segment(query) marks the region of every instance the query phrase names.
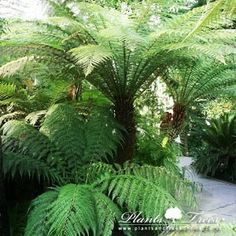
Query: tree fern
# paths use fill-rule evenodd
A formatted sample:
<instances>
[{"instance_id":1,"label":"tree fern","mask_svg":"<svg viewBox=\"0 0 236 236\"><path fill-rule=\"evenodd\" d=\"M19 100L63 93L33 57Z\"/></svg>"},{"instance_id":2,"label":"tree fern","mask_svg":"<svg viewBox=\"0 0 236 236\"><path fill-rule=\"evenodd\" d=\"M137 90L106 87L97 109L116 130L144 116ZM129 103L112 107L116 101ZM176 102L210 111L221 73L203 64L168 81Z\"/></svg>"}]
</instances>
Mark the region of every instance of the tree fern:
<instances>
[{"instance_id":1,"label":"tree fern","mask_svg":"<svg viewBox=\"0 0 236 236\"><path fill-rule=\"evenodd\" d=\"M235 77L234 75L235 71L235 67L229 55L227 59L228 64L219 64L218 62L205 60L204 62L193 63L191 62L188 67L183 65L183 67L176 70L170 67L167 72L161 79L167 84L168 90L172 97L173 97L174 103L173 109L174 113L168 127L172 137L176 137L183 129L186 120L190 110L192 106L202 99L213 99L222 91L226 88L229 88L236 83ZM214 67L212 67L212 63L214 63Z\"/></svg>"},{"instance_id":2,"label":"tree fern","mask_svg":"<svg viewBox=\"0 0 236 236\"><path fill-rule=\"evenodd\" d=\"M2 38L0 46L6 51L20 54L24 53L35 58L40 58L48 65L52 64L66 68L65 75L69 74L75 79L84 77L97 88L115 104L116 118L127 129L127 134L123 134L125 140L118 150L119 161L123 162L131 159L134 151L135 130L134 107L134 100L158 77L163 76L171 65L175 65L181 67L189 62L208 57L225 62L225 58L233 48L229 42L233 41L221 35L225 40L220 43L209 42L209 37L203 29L213 21L222 7L227 14L234 1L220 0L206 6L210 8L206 12L204 7L195 8L185 14L176 16L170 15L170 21L164 16L161 24L156 27L149 27L149 18L154 13L150 3L145 10L143 7L144 14L132 14L128 17L118 10L102 7L97 4L73 1L60 3L56 1L50 1L52 8L51 15L56 18L42 22L27 23L31 30L26 34L27 22L18 22L23 25L20 27L13 24L8 24L9 30ZM213 33L218 31L218 26L208 29ZM220 45L224 45L226 50L222 50ZM203 12L204 17L198 22ZM87 17L87 22L84 21L83 16ZM77 14L79 9L83 14ZM125 106L126 111L122 112Z\"/></svg>"}]
</instances>

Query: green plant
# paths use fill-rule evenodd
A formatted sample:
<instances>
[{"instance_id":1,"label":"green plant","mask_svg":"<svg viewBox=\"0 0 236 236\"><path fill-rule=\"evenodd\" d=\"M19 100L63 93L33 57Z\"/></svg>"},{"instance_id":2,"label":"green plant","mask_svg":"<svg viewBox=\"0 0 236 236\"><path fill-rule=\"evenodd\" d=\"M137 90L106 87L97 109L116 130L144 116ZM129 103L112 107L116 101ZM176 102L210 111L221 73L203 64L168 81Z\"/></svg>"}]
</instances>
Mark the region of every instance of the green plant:
<instances>
[{"instance_id":1,"label":"green plant","mask_svg":"<svg viewBox=\"0 0 236 236\"><path fill-rule=\"evenodd\" d=\"M135 144L135 132L134 101L157 77L165 74L170 65L182 65L197 58L203 54L223 61L224 53L233 48L229 45L224 45L227 50L221 51L222 40L219 45L220 38L225 40L230 37L231 32L218 33L218 42L209 42L213 34L218 32L217 26L211 30L212 35L205 31L221 15L232 15L231 6L234 10L234 5L232 1L219 0L207 5L207 11L205 7L195 8L191 11L177 17L169 18L164 17L161 24L153 25L150 19L154 13L150 5L144 8L137 4L137 8L142 14L134 13L128 16L116 10L82 2L70 1L61 2L55 1L50 1L53 10L52 17L45 22L16 22L12 25L7 26L12 30L2 39L1 48L21 55L27 53L29 59L33 54L35 59L64 69L64 73L75 81L75 86L79 87L81 79L85 78L97 88L114 103L115 107L116 118L125 128L127 132L123 133L124 143L118 150L118 162L122 163L132 158ZM29 60L18 59L17 64L25 65ZM166 3L161 0L162 5ZM25 35L26 31L31 32ZM79 10L82 14L77 14Z\"/></svg>"},{"instance_id":2,"label":"green plant","mask_svg":"<svg viewBox=\"0 0 236 236\"><path fill-rule=\"evenodd\" d=\"M146 117L145 119L139 119L137 131L137 139L136 150L134 160L139 163L152 165L157 166L164 166L168 168L174 167L172 168L173 173L179 173L180 171L176 166L177 161L176 157L181 155L180 148L174 143L166 136L160 133L159 128L155 126L153 119L149 121Z\"/></svg>"},{"instance_id":3,"label":"green plant","mask_svg":"<svg viewBox=\"0 0 236 236\"><path fill-rule=\"evenodd\" d=\"M34 200L32 204L25 235L72 235L70 236L87 234L96 235L111 235L114 228L114 224L120 220L121 214L127 211L133 212L140 211L144 217L154 217L158 215L162 217L168 207L173 206L192 206L195 201L191 191L191 185L187 182L163 168L148 166L140 166L126 163L122 168L118 165L114 168L110 165L102 163L93 163L88 170L87 180L88 184L81 185L69 184L59 188L57 187L50 191L43 194Z\"/></svg>"},{"instance_id":4,"label":"green plant","mask_svg":"<svg viewBox=\"0 0 236 236\"><path fill-rule=\"evenodd\" d=\"M215 176L235 181L236 175L235 169L236 165L236 154L235 150L236 140L236 119L235 115L230 114L226 114L221 117L217 119L213 119L209 121L209 125L205 125L202 135L203 145L204 143L205 148L204 152L197 157L195 165L198 171L202 173L207 174L211 176Z\"/></svg>"},{"instance_id":5,"label":"green plant","mask_svg":"<svg viewBox=\"0 0 236 236\"><path fill-rule=\"evenodd\" d=\"M215 61L206 61L195 63L197 62L191 63L188 66L184 65L180 68L170 67L168 72L161 78L167 83L168 90L172 97L174 101L173 109L173 113L167 123L165 127L166 131L170 137L174 138L178 135L183 131L188 119L188 117L191 113L191 109L195 106L199 106L199 103L217 97L221 93L227 88L229 88L236 83L235 75L235 65L229 61L228 64L220 64ZM230 54L233 52L227 52Z\"/></svg>"},{"instance_id":6,"label":"green plant","mask_svg":"<svg viewBox=\"0 0 236 236\"><path fill-rule=\"evenodd\" d=\"M3 169L5 175L13 177L17 175L32 176L45 179L45 180L59 183L67 181L78 182L79 178L83 176L83 168L91 162L98 160L108 160L114 156L118 143L122 140L120 132L121 128L113 119L110 111L103 108L90 110L90 113L84 111L69 103L53 105L47 112L40 127L34 127L24 121L14 120L9 121L3 125L2 129L3 133L3 146L4 150ZM30 118L36 117L33 123L37 122L38 114L33 113Z\"/></svg>"}]
</instances>

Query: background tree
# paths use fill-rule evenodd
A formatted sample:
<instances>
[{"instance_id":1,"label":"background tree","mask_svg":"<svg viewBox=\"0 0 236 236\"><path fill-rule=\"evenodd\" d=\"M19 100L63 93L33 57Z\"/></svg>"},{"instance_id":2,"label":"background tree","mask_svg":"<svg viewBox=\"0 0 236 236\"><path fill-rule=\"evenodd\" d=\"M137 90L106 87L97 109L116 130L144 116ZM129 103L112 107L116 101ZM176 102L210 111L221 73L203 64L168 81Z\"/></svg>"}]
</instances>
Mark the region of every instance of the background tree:
<instances>
[{"instance_id":1,"label":"background tree","mask_svg":"<svg viewBox=\"0 0 236 236\"><path fill-rule=\"evenodd\" d=\"M230 62L226 64L220 64L215 61L202 60L201 62L190 64L186 67L178 68L170 67L167 74L161 78L166 82L169 92L174 101L173 109L173 113L169 121L166 125L167 133L169 132L170 137L175 138L179 135L184 128L189 115L193 106L200 106L196 104L202 101L214 99L218 95L222 93L225 89L229 88L236 83L235 75L235 65ZM233 51L228 53L233 53Z\"/></svg>"}]
</instances>

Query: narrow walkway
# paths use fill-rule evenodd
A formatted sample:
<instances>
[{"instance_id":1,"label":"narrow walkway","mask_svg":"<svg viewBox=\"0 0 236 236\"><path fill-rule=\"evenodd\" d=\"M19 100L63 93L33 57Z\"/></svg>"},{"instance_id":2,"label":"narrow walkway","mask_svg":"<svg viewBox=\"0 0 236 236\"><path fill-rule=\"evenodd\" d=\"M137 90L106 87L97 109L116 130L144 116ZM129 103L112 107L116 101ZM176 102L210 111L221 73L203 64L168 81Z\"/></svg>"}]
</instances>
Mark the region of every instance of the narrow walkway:
<instances>
[{"instance_id":1,"label":"narrow walkway","mask_svg":"<svg viewBox=\"0 0 236 236\"><path fill-rule=\"evenodd\" d=\"M209 178L199 175L197 175L191 167L192 159L188 157L181 157L179 165L185 169L186 169L186 177L197 183L199 183L203 190L197 194L197 196L199 203L199 213L201 213L201 217L206 218L211 218L211 217L225 220L225 223L231 223L236 224L236 184L233 184L215 179Z\"/></svg>"}]
</instances>

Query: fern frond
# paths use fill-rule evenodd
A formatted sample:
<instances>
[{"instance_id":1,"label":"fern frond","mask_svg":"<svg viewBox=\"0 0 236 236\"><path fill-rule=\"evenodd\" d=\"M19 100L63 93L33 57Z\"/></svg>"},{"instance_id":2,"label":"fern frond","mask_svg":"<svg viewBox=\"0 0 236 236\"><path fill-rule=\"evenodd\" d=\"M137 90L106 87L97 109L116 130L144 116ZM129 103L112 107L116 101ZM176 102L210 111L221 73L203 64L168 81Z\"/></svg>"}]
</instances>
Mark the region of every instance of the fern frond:
<instances>
[{"instance_id":1,"label":"fern frond","mask_svg":"<svg viewBox=\"0 0 236 236\"><path fill-rule=\"evenodd\" d=\"M39 180L37 181L45 180L48 182L52 182L57 183L59 184L63 182L62 178L60 176L58 171L50 166L45 162L41 160L38 160L30 156L29 156L18 154L11 152L4 152L3 165L3 170L4 174L7 178L9 176L12 178L19 177L17 176L24 177L22 176L31 178L35 177Z\"/></svg>"},{"instance_id":2,"label":"fern frond","mask_svg":"<svg viewBox=\"0 0 236 236\"><path fill-rule=\"evenodd\" d=\"M0 67L0 76L4 77L11 76L16 73L20 71L25 67L27 63L31 62L35 59L34 58L33 56L27 57L29 56L26 56L13 61L11 61L4 65Z\"/></svg>"},{"instance_id":3,"label":"fern frond","mask_svg":"<svg viewBox=\"0 0 236 236\"><path fill-rule=\"evenodd\" d=\"M98 163L94 163L89 166L88 170L87 179L90 183L111 177L112 176L127 175L131 175L144 178L145 179L156 185L167 192L171 194L174 199L178 200L178 202L184 209L195 208L196 206L196 200L194 194L195 186L185 179L180 175L176 175L169 170L164 167L158 167L147 165L141 166L134 163L126 163L122 166L116 164L115 168L108 164L103 163L99 162ZM107 185L103 182L104 186Z\"/></svg>"},{"instance_id":4,"label":"fern frond","mask_svg":"<svg viewBox=\"0 0 236 236\"><path fill-rule=\"evenodd\" d=\"M40 159L48 155L52 146L46 136L45 136L36 129L22 121L12 120L4 124L2 128L3 132L4 143L3 141L5 151L14 151L22 154L26 154L31 155L37 159Z\"/></svg>"},{"instance_id":5,"label":"fern frond","mask_svg":"<svg viewBox=\"0 0 236 236\"><path fill-rule=\"evenodd\" d=\"M235 13L236 9L235 4L236 6L236 1L234 0L217 0L216 2L210 3L207 4L205 13L204 13L195 26L192 31L188 34L184 40L184 41L188 39L193 35L197 33L203 29L204 27L209 25L209 23L210 23L217 20L224 15L230 15L234 13Z\"/></svg>"},{"instance_id":6,"label":"fern frond","mask_svg":"<svg viewBox=\"0 0 236 236\"><path fill-rule=\"evenodd\" d=\"M82 67L86 76L88 76L96 67L97 66L111 58L112 55L110 51L107 49L99 45L88 45L84 46L79 46L81 47L71 49L70 51L74 57L76 61L76 63Z\"/></svg>"},{"instance_id":7,"label":"fern frond","mask_svg":"<svg viewBox=\"0 0 236 236\"><path fill-rule=\"evenodd\" d=\"M43 123L40 129L41 133L48 137L49 140L56 145L59 150L64 154L66 159L72 161L71 166L77 166L82 159L85 146L84 132L84 123L80 116L78 112L74 107L67 104L59 104L51 106L47 112Z\"/></svg>"},{"instance_id":8,"label":"fern frond","mask_svg":"<svg viewBox=\"0 0 236 236\"><path fill-rule=\"evenodd\" d=\"M87 159L100 160L105 158L106 159L109 157L113 157L116 152L118 144L122 142L122 135L121 130L123 130L123 127L117 123L112 115L112 112L101 109L96 109L90 116L87 122L86 127L86 147L84 155L84 158Z\"/></svg>"},{"instance_id":9,"label":"fern frond","mask_svg":"<svg viewBox=\"0 0 236 236\"><path fill-rule=\"evenodd\" d=\"M39 111L33 112L29 114L25 117L26 122L27 122L32 125L35 126L36 126L36 124L40 122L46 114L47 111L46 110L43 110Z\"/></svg>"},{"instance_id":10,"label":"fern frond","mask_svg":"<svg viewBox=\"0 0 236 236\"><path fill-rule=\"evenodd\" d=\"M45 193L41 195L32 202L29 215L28 214L28 219L25 231L25 236L30 236L35 235L42 236L47 235L48 231L47 216L49 210L50 204L51 204L57 199L59 190L55 189L54 191L50 191Z\"/></svg>"},{"instance_id":11,"label":"fern frond","mask_svg":"<svg viewBox=\"0 0 236 236\"><path fill-rule=\"evenodd\" d=\"M32 202L31 209L25 233L26 236L37 235L52 235L71 236L88 234L102 236L110 236L114 227L114 223L119 219L121 212L117 206L105 195L86 185L79 185L69 184L62 187L54 189L41 195ZM40 219L37 220L38 216Z\"/></svg>"},{"instance_id":12,"label":"fern frond","mask_svg":"<svg viewBox=\"0 0 236 236\"><path fill-rule=\"evenodd\" d=\"M10 84L0 83L0 100L4 100L8 98L13 96L15 94L16 90L16 86L14 84Z\"/></svg>"},{"instance_id":13,"label":"fern frond","mask_svg":"<svg viewBox=\"0 0 236 236\"><path fill-rule=\"evenodd\" d=\"M90 230L95 234L96 230L96 222L97 224L96 214L94 210L95 206L94 203L94 199L91 193L91 190L86 186L81 186L77 185L69 184L60 189L58 196L58 198L54 201L48 214L48 223L50 226L49 231L49 235L64 235L73 236L77 234L82 234L83 232L88 234Z\"/></svg>"},{"instance_id":14,"label":"fern frond","mask_svg":"<svg viewBox=\"0 0 236 236\"><path fill-rule=\"evenodd\" d=\"M158 215L163 216L164 212L171 206L177 206L179 205L177 201L167 191L155 184L151 181L140 176L131 175L123 174L125 175L120 175L108 177L101 181L100 185L101 185L103 191L107 191L112 200L118 203L122 207L126 206L130 211L134 212L138 211L143 213L147 217L154 217Z\"/></svg>"},{"instance_id":15,"label":"fern frond","mask_svg":"<svg viewBox=\"0 0 236 236\"><path fill-rule=\"evenodd\" d=\"M130 168L129 166L125 169L125 173L140 176L151 181L167 191L168 192L183 206L183 208L192 208L196 207L196 201L193 191L194 193L194 186L188 181L184 179L180 176L174 174L165 168L163 167L156 167L148 165L141 166L135 165L130 165Z\"/></svg>"},{"instance_id":16,"label":"fern frond","mask_svg":"<svg viewBox=\"0 0 236 236\"><path fill-rule=\"evenodd\" d=\"M114 223L118 221L119 220L122 213L121 211L115 203L109 198L105 195L99 192L95 192L94 194L95 202L97 210L97 219L99 219L97 229L98 227L98 235L107 236L113 235L112 234L112 232L114 227Z\"/></svg>"},{"instance_id":17,"label":"fern frond","mask_svg":"<svg viewBox=\"0 0 236 236\"><path fill-rule=\"evenodd\" d=\"M101 162L94 162L88 166L88 169L86 178L86 182L88 183L92 183L97 180L102 178L107 175L111 175L116 173L116 170L109 164L108 164Z\"/></svg>"},{"instance_id":18,"label":"fern frond","mask_svg":"<svg viewBox=\"0 0 236 236\"><path fill-rule=\"evenodd\" d=\"M21 111L14 111L16 112L9 113L1 116L0 119L0 127L5 123L10 120L16 120L14 119L25 118L23 117L27 114L25 112Z\"/></svg>"}]
</instances>

